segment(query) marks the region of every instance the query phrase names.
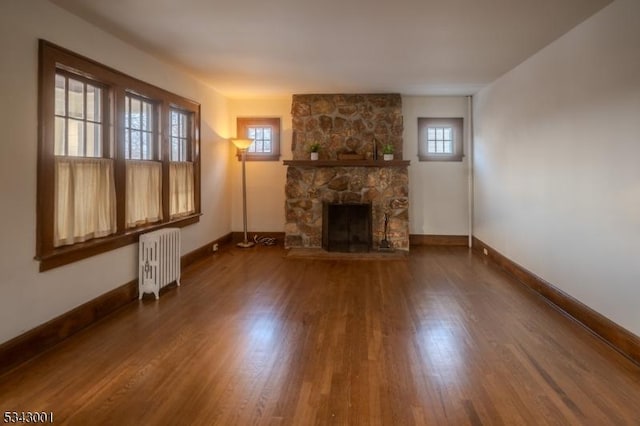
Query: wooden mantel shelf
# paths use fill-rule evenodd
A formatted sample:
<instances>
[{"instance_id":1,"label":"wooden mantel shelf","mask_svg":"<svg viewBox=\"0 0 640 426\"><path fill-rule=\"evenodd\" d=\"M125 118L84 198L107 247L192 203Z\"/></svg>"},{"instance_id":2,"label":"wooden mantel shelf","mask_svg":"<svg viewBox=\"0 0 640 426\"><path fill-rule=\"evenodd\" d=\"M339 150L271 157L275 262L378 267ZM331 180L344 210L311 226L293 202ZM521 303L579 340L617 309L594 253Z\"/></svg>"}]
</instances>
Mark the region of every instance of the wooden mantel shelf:
<instances>
[{"instance_id":1,"label":"wooden mantel shelf","mask_svg":"<svg viewBox=\"0 0 640 426\"><path fill-rule=\"evenodd\" d=\"M381 160L284 160L283 164L287 166L304 167L405 167L409 166L410 162L409 160L391 160L387 161Z\"/></svg>"}]
</instances>

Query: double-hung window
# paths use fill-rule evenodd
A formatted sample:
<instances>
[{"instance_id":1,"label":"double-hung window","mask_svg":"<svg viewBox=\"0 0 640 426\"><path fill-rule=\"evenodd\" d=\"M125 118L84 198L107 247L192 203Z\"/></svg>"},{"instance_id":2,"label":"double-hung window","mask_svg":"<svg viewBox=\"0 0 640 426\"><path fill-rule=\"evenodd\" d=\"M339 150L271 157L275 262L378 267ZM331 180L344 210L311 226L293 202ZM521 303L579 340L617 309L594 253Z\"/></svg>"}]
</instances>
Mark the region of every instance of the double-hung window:
<instances>
[{"instance_id":1,"label":"double-hung window","mask_svg":"<svg viewBox=\"0 0 640 426\"><path fill-rule=\"evenodd\" d=\"M170 143L171 147L170 158L170 168L169 172L170 180L170 212L171 218L175 218L191 214L195 211L193 183L194 170L193 153L193 133L194 118L192 112L176 108L171 108L170 113Z\"/></svg>"},{"instance_id":2,"label":"double-hung window","mask_svg":"<svg viewBox=\"0 0 640 426\"><path fill-rule=\"evenodd\" d=\"M128 92L125 96L124 133L125 156L126 162L126 228L132 228L161 221L163 217L162 206L162 164L159 160L159 146L157 122L157 107L156 102Z\"/></svg>"},{"instance_id":3,"label":"double-hung window","mask_svg":"<svg viewBox=\"0 0 640 426\"><path fill-rule=\"evenodd\" d=\"M166 226L184 226L198 221L200 209L199 104L133 78L45 41L40 41L38 193L36 258L40 260L40 269L45 270L135 242L139 233Z\"/></svg>"},{"instance_id":4,"label":"double-hung window","mask_svg":"<svg viewBox=\"0 0 640 426\"><path fill-rule=\"evenodd\" d=\"M86 78L59 69L54 74L55 84L53 100L54 105L53 146L54 155L52 169L54 186L53 209L53 237L51 242L53 247L60 247L116 233L116 209L114 167L106 137L105 123L108 118L104 86Z\"/></svg>"}]
</instances>

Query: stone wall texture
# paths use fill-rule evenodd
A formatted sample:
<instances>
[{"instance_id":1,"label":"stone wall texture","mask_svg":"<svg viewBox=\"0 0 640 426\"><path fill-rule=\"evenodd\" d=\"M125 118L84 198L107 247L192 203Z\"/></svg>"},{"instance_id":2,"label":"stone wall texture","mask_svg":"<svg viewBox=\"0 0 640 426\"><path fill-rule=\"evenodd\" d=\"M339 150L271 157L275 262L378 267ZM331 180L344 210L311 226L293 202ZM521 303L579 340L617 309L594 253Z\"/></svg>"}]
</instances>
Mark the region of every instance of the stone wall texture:
<instances>
[{"instance_id":1,"label":"stone wall texture","mask_svg":"<svg viewBox=\"0 0 640 426\"><path fill-rule=\"evenodd\" d=\"M293 127L292 151L294 160L305 160L309 158L309 146L313 143L319 143L321 147L319 154L320 160L336 160L340 153L358 153L365 159L374 159L374 146L378 154L378 158L382 158L382 147L387 144L393 144L395 159L402 159L402 135L403 131L402 100L400 94L314 94L310 95L293 95L292 107Z\"/></svg>"},{"instance_id":2,"label":"stone wall texture","mask_svg":"<svg viewBox=\"0 0 640 426\"><path fill-rule=\"evenodd\" d=\"M307 165L289 165L287 169L285 243L286 247L318 248L322 246L323 203L372 203L372 230L373 250L378 249L380 242L384 237L384 214L389 216L387 238L394 249L409 250L409 225L408 166L392 165L380 160L380 165L359 166L340 164L339 153L359 154L362 159L375 160L374 147L378 154L376 159L381 159L383 145L393 144L395 160L402 159L402 142L403 125L401 96L397 94L347 94L319 95L294 95L292 105L293 133L292 151L294 160L309 160L309 146L313 143L320 144L320 160L335 161L335 165L324 165L317 167Z\"/></svg>"},{"instance_id":3,"label":"stone wall texture","mask_svg":"<svg viewBox=\"0 0 640 426\"><path fill-rule=\"evenodd\" d=\"M378 249L380 241L384 238L384 216L386 212L389 216L387 237L394 249L409 250L409 226L408 171L407 167L305 167L289 166L287 171L286 196L286 205L285 246L289 248L295 247L316 248L322 246L322 222L323 202L342 203L372 203L372 220L373 250Z\"/></svg>"}]
</instances>

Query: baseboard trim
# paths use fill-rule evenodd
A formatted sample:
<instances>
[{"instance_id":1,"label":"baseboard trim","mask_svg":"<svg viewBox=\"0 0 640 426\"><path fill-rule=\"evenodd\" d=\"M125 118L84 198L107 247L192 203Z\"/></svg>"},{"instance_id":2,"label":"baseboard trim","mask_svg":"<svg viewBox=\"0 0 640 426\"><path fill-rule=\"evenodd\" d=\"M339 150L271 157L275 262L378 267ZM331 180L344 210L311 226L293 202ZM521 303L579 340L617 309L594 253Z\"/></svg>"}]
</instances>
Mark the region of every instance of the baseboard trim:
<instances>
[{"instance_id":1,"label":"baseboard trim","mask_svg":"<svg viewBox=\"0 0 640 426\"><path fill-rule=\"evenodd\" d=\"M0 344L0 375L54 346L72 335L89 326L128 304L135 301L138 297L138 279L131 281L81 305L4 343ZM199 260L213 253L213 244L225 245L232 242L232 232L181 256L181 267L184 269Z\"/></svg>"},{"instance_id":2,"label":"baseboard trim","mask_svg":"<svg viewBox=\"0 0 640 426\"><path fill-rule=\"evenodd\" d=\"M198 248L188 253L184 254L181 258L181 268L184 269L201 259L210 255L213 254L213 245L217 243L220 247L232 243L232 232L225 235Z\"/></svg>"},{"instance_id":3,"label":"baseboard trim","mask_svg":"<svg viewBox=\"0 0 640 426\"><path fill-rule=\"evenodd\" d=\"M22 334L0 345L0 374L5 372L50 348L65 339L136 299L138 295L137 278L61 315Z\"/></svg>"},{"instance_id":4,"label":"baseboard trim","mask_svg":"<svg viewBox=\"0 0 640 426\"><path fill-rule=\"evenodd\" d=\"M410 246L461 246L468 247L468 235L452 235L412 234L409 236Z\"/></svg>"},{"instance_id":5,"label":"baseboard trim","mask_svg":"<svg viewBox=\"0 0 640 426\"><path fill-rule=\"evenodd\" d=\"M516 279L540 295L564 314L578 322L636 364L640 365L640 338L601 314L506 257L477 238L473 236L473 250L481 256L486 257L502 268Z\"/></svg>"}]
</instances>

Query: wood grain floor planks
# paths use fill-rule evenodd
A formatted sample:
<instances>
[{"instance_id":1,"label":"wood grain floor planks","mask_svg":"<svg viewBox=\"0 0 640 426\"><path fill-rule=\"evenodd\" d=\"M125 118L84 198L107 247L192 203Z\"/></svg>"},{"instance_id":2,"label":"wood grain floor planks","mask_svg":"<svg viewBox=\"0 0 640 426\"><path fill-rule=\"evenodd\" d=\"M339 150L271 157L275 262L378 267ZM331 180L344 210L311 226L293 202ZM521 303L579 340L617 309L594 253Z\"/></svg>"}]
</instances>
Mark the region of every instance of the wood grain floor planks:
<instances>
[{"instance_id":1,"label":"wood grain floor planks","mask_svg":"<svg viewBox=\"0 0 640 426\"><path fill-rule=\"evenodd\" d=\"M75 425L162 425L167 424L224 425L640 425L640 368L479 256L462 247L415 247L405 259L379 260L291 259L281 247L259 247L249 249L227 248L191 266L183 273L182 286L165 292L159 300L136 301L30 361L0 377L0 411L53 411L55 423Z\"/></svg>"}]
</instances>

